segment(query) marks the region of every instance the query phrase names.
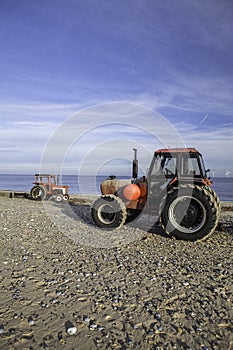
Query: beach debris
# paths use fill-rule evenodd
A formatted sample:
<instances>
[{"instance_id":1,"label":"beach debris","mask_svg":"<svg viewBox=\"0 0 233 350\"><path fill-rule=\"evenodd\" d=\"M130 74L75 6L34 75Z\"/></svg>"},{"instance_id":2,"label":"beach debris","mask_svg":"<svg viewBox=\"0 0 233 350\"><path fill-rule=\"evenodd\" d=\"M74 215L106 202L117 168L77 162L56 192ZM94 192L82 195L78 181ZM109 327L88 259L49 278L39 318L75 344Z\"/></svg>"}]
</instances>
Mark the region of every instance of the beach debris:
<instances>
[{"instance_id":1,"label":"beach debris","mask_svg":"<svg viewBox=\"0 0 233 350\"><path fill-rule=\"evenodd\" d=\"M4 327L1 323L0 328L0 333L1 335L4 331Z\"/></svg>"}]
</instances>

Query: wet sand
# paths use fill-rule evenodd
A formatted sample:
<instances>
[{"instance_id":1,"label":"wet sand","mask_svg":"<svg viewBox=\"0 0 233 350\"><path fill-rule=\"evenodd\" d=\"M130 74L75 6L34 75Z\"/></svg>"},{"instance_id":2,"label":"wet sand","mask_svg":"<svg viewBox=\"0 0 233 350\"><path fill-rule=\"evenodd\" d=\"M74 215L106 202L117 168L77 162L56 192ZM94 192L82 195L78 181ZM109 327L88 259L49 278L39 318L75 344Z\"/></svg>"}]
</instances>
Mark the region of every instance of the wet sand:
<instances>
[{"instance_id":1,"label":"wet sand","mask_svg":"<svg viewBox=\"0 0 233 350\"><path fill-rule=\"evenodd\" d=\"M195 243L175 240L165 235L160 227L153 227L147 216L143 216L137 223L130 224L112 232L103 231L94 226L90 214L90 205L93 198L86 199L73 196L71 205L67 203L59 204L51 201L43 203L23 198L0 197L0 240L1 244L0 261L0 349L76 349L81 350L98 349L206 349L233 349L232 318L232 249L233 227L233 203L222 203L222 210L220 222L216 231L207 241Z\"/></svg>"}]
</instances>

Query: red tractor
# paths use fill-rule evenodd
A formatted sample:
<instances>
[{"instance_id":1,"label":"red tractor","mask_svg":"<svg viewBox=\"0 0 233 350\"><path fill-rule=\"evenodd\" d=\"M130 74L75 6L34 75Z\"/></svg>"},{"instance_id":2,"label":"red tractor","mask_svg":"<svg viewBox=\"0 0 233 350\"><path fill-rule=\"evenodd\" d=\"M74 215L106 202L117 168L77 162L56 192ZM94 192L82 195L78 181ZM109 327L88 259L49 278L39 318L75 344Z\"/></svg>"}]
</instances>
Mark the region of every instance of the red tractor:
<instances>
[{"instance_id":1,"label":"red tractor","mask_svg":"<svg viewBox=\"0 0 233 350\"><path fill-rule=\"evenodd\" d=\"M69 195L68 192L69 186L61 186L57 183L59 183L59 176L57 176L49 174L35 174L35 182L32 183L36 185L31 189L30 193L31 197L35 200L53 199L58 202L69 199Z\"/></svg>"},{"instance_id":2,"label":"red tractor","mask_svg":"<svg viewBox=\"0 0 233 350\"><path fill-rule=\"evenodd\" d=\"M96 200L92 206L92 216L95 223L101 228L110 229L118 228L124 224L135 219L142 213L154 215L158 218L157 223L161 224L166 233L180 239L193 241L206 239L209 235L213 233L218 223L220 212L220 202L218 196L210 186L212 184L207 175L208 170L205 169L202 157L196 148L175 148L171 149L162 149L155 151L149 170L147 177L138 178L138 169L137 150L134 148L133 173L133 179L129 180L122 180L112 176L102 182L101 187L101 197Z\"/></svg>"}]
</instances>

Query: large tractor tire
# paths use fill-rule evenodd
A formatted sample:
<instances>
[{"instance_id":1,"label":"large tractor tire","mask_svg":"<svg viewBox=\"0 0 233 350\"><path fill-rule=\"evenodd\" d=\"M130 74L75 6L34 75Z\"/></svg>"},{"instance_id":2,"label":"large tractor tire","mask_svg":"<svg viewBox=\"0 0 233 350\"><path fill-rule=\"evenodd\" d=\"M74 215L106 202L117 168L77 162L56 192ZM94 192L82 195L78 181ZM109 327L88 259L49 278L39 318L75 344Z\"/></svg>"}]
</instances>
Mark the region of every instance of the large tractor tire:
<instances>
[{"instance_id":1,"label":"large tractor tire","mask_svg":"<svg viewBox=\"0 0 233 350\"><path fill-rule=\"evenodd\" d=\"M169 190L161 216L161 222L166 233L176 237L176 238L190 241L203 240L212 234L217 226L220 214L220 206L217 199L212 192L202 187L194 185L185 185Z\"/></svg>"},{"instance_id":2,"label":"large tractor tire","mask_svg":"<svg viewBox=\"0 0 233 350\"><path fill-rule=\"evenodd\" d=\"M39 185L37 185L33 187L30 192L31 197L35 200L40 201L44 200L46 197L46 191L43 186Z\"/></svg>"},{"instance_id":3,"label":"large tractor tire","mask_svg":"<svg viewBox=\"0 0 233 350\"><path fill-rule=\"evenodd\" d=\"M209 186L208 190L214 198L217 206L219 209L219 216L220 214L221 203L219 198L215 191L211 188Z\"/></svg>"},{"instance_id":4,"label":"large tractor tire","mask_svg":"<svg viewBox=\"0 0 233 350\"><path fill-rule=\"evenodd\" d=\"M125 222L127 217L126 208L124 204L120 198L113 195L103 195L94 202L92 206L92 217L96 225L102 228L108 229L112 229L121 227Z\"/></svg>"}]
</instances>

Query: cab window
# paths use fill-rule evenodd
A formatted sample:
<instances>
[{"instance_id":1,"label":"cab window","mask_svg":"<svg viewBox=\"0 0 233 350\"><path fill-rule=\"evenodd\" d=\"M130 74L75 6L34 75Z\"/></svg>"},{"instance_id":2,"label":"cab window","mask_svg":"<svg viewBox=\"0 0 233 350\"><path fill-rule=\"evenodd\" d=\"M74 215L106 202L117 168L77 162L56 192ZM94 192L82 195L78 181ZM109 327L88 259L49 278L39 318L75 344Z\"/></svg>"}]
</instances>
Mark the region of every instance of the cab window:
<instances>
[{"instance_id":1,"label":"cab window","mask_svg":"<svg viewBox=\"0 0 233 350\"><path fill-rule=\"evenodd\" d=\"M181 175L186 176L200 176L200 170L197 155L195 154L190 154L185 157L182 158L181 167Z\"/></svg>"},{"instance_id":2,"label":"cab window","mask_svg":"<svg viewBox=\"0 0 233 350\"><path fill-rule=\"evenodd\" d=\"M158 156L154 159L154 163L151 172L152 177L154 175L159 176L157 175L173 176L176 174L177 160L177 158L176 157L172 157L169 153L169 155L164 155Z\"/></svg>"}]
</instances>

